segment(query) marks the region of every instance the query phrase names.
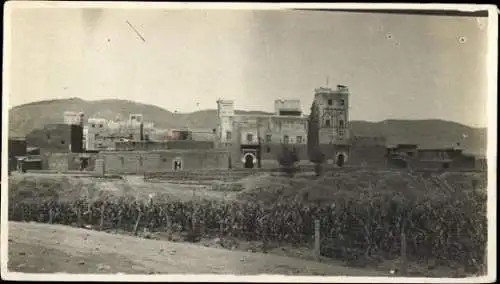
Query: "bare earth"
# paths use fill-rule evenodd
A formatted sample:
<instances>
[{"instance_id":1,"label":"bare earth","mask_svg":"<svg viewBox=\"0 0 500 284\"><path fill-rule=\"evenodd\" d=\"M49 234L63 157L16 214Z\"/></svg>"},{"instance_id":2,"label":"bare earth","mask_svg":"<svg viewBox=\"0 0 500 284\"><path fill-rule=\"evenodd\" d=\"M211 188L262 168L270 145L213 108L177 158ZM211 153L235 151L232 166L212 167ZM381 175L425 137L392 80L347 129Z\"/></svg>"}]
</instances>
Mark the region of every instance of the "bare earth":
<instances>
[{"instance_id":1,"label":"bare earth","mask_svg":"<svg viewBox=\"0 0 500 284\"><path fill-rule=\"evenodd\" d=\"M38 273L105 273L150 274L181 273L254 275L259 274L350 276L390 276L386 273L365 269L359 269L281 256L267 254L236 251L205 247L193 244L145 239L56 225L29 223L9 222L9 245L8 250L9 256L8 265L9 271L15 272Z\"/></svg>"}]
</instances>

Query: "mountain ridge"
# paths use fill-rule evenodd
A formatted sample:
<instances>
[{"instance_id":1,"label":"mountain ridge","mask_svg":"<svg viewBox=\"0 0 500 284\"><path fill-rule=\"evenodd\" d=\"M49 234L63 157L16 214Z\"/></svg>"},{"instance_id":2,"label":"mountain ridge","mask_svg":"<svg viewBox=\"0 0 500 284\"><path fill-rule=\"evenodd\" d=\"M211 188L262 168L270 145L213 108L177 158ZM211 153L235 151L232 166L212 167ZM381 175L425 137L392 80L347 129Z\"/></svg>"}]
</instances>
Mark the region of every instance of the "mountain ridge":
<instances>
[{"instance_id":1,"label":"mountain ridge","mask_svg":"<svg viewBox=\"0 0 500 284\"><path fill-rule=\"evenodd\" d=\"M37 128L43 128L44 124L59 123L63 122L63 111L83 111L86 118L93 117L121 120L127 119L130 113L143 113L145 121L153 121L158 128L179 128L183 127L203 129L216 128L216 109L201 110L188 113L175 113L161 107L122 99L110 99L89 101L78 98L64 99L46 100L29 103L12 107L9 111L9 136L24 136L31 131ZM389 144L406 143L415 143L427 148L449 147L459 142L466 152L478 155L484 155L486 151L486 127L472 127L456 122L439 119L408 120L404 119L387 119L380 121L365 121L355 120L350 122L353 135L362 136L385 136ZM235 114L271 114L270 112L258 111L235 110Z\"/></svg>"}]
</instances>

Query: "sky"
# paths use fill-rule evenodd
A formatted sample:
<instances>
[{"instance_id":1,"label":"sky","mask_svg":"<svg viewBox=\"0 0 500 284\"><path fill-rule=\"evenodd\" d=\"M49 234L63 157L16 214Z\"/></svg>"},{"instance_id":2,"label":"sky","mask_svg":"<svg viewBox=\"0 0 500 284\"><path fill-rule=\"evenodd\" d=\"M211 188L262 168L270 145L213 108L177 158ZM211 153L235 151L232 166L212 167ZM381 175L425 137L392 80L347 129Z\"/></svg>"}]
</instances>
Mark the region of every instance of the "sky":
<instances>
[{"instance_id":1,"label":"sky","mask_svg":"<svg viewBox=\"0 0 500 284\"><path fill-rule=\"evenodd\" d=\"M12 10L11 27L11 58L9 103L10 107L35 101L78 97L86 100L125 99L158 106L171 111L186 112L216 108L216 100L220 98L235 100L235 109L273 111L274 99L300 99L305 113L309 111L316 87L346 85L350 88L350 119L376 121L387 119L445 119L473 126L486 126L487 79L486 75L487 19L467 17L379 14L309 11L217 10L117 9L17 8Z\"/></svg>"}]
</instances>

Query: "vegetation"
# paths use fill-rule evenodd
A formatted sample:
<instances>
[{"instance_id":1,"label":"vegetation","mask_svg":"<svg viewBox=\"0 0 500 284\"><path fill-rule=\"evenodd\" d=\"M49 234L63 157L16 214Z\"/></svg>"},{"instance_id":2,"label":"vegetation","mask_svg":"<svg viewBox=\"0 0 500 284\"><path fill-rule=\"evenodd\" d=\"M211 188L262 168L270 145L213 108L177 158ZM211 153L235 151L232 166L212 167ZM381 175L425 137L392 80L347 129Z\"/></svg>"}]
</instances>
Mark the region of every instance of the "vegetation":
<instances>
[{"instance_id":1,"label":"vegetation","mask_svg":"<svg viewBox=\"0 0 500 284\"><path fill-rule=\"evenodd\" d=\"M400 253L402 231L407 235L407 257L411 260L429 261L435 260L450 264L457 263L472 273L480 271L486 245L487 233L486 194L478 190L449 193L447 189L422 191L418 195L405 192L382 191L375 188L361 189L355 194L341 190L329 193L328 202L322 204L295 199L265 204L259 200L242 202L201 200L197 201L175 201L158 193L152 200L137 200L134 195L120 196L92 192L92 188L62 188L60 184L38 184L35 190L27 184L18 183L9 185L9 220L47 222L76 226L83 225L136 232L145 228L151 231L171 231L184 232L195 242L202 234L217 237L231 236L237 238L267 242L274 241L297 244L310 243L314 233L313 220L320 219L321 225L322 246L321 251L324 256L336 258L369 257L397 258ZM318 186L309 182L310 187Z\"/></svg>"},{"instance_id":2,"label":"vegetation","mask_svg":"<svg viewBox=\"0 0 500 284\"><path fill-rule=\"evenodd\" d=\"M324 153L322 153L319 142L319 115L318 108L314 100L311 106L311 112L308 121L308 132L307 137L308 145L308 155L311 162L315 164L315 172L317 176L320 176L322 172L322 165L325 161L325 157Z\"/></svg>"},{"instance_id":3,"label":"vegetation","mask_svg":"<svg viewBox=\"0 0 500 284\"><path fill-rule=\"evenodd\" d=\"M295 148L291 147L286 144L282 144L281 151L281 152L278 156L278 162L281 167L282 171L284 172L291 177L293 177L298 170L296 162L300 161Z\"/></svg>"}]
</instances>

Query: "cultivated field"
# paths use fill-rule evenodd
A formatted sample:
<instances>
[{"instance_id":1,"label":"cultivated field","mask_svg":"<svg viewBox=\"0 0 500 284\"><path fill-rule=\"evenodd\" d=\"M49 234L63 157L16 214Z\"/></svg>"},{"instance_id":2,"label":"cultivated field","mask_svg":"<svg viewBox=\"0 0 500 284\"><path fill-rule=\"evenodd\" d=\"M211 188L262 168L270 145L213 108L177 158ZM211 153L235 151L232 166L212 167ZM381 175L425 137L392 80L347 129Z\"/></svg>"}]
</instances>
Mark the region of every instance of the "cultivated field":
<instances>
[{"instance_id":1,"label":"cultivated field","mask_svg":"<svg viewBox=\"0 0 500 284\"><path fill-rule=\"evenodd\" d=\"M343 265L370 267L370 271L385 273L401 261L402 232L406 237L406 257L409 263L408 275L423 276L465 276L483 271L483 253L486 237L485 173L454 173L438 174L358 169L344 169L326 173L321 178L305 173L292 179L268 173L221 173L211 172L156 176L144 180L143 176L126 176L121 179L101 179L60 175L37 174L13 175L9 181L9 218L13 221L32 221L92 228L104 231L140 236L151 239L194 243L200 250L202 246L224 248L234 252L280 254L296 258L313 259L314 219L320 220L322 262L334 262L339 268ZM31 232L25 242L37 242L37 230L44 230L39 225L18 225ZM291 268L275 269L274 273L303 273ZM125 237L114 235L105 235L110 239ZM14 259L20 257L8 251ZM267 263L271 267L277 263ZM67 250L78 250L74 247Z\"/></svg>"}]
</instances>

